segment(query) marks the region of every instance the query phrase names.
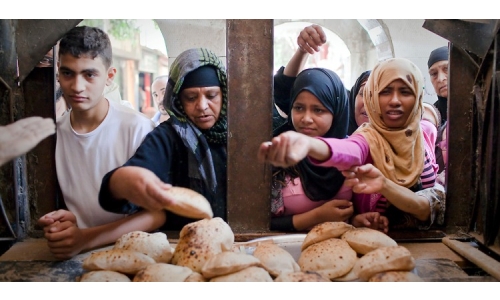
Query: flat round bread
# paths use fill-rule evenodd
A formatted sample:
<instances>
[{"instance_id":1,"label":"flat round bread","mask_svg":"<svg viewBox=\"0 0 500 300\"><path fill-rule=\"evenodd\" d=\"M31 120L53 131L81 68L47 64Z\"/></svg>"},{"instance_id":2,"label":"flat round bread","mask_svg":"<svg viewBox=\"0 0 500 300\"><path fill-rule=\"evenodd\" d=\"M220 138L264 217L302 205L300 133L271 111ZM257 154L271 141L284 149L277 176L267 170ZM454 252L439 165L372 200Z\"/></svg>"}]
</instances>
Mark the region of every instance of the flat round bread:
<instances>
[{"instance_id":1,"label":"flat round bread","mask_svg":"<svg viewBox=\"0 0 500 300\"><path fill-rule=\"evenodd\" d=\"M169 263L173 254L173 248L171 247L166 234L161 232L150 233L139 231L134 231L123 235L115 242L114 249L120 249L138 251L151 257L158 263Z\"/></svg>"},{"instance_id":2,"label":"flat round bread","mask_svg":"<svg viewBox=\"0 0 500 300\"><path fill-rule=\"evenodd\" d=\"M135 275L137 272L151 264L155 263L154 259L142 253L136 251L119 249L113 249L109 250L94 252L84 259L82 263L82 268L89 271L100 270L108 270L126 274L130 274Z\"/></svg>"},{"instance_id":3,"label":"flat round bread","mask_svg":"<svg viewBox=\"0 0 500 300\"><path fill-rule=\"evenodd\" d=\"M384 272L378 273L371 277L368 281L371 282L423 282L423 280L417 275L411 272L403 271L387 271L389 272Z\"/></svg>"},{"instance_id":4,"label":"flat round bread","mask_svg":"<svg viewBox=\"0 0 500 300\"><path fill-rule=\"evenodd\" d=\"M304 272L298 271L300 272L294 272L282 273L273 281L278 282L330 282L330 280L329 279L324 277L318 273L309 271Z\"/></svg>"},{"instance_id":5,"label":"flat round bread","mask_svg":"<svg viewBox=\"0 0 500 300\"><path fill-rule=\"evenodd\" d=\"M272 243L262 243L257 245L252 255L259 260L262 264L263 268L269 272L273 277L276 277L283 273L296 272L300 271L300 267L289 252L285 250L276 244Z\"/></svg>"},{"instance_id":6,"label":"flat round bread","mask_svg":"<svg viewBox=\"0 0 500 300\"><path fill-rule=\"evenodd\" d=\"M252 266L234 273L229 274L212 278L209 282L271 282L273 281L269 273L265 270L263 268Z\"/></svg>"},{"instance_id":7,"label":"flat round bread","mask_svg":"<svg viewBox=\"0 0 500 300\"><path fill-rule=\"evenodd\" d=\"M373 229L365 227L359 228L354 228L345 232L341 238L347 242L356 252L363 255L371 251L381 247L386 247L397 246L397 244L394 240L384 233L380 231Z\"/></svg>"},{"instance_id":8,"label":"flat round bread","mask_svg":"<svg viewBox=\"0 0 500 300\"><path fill-rule=\"evenodd\" d=\"M193 190L182 187L174 186L164 192L167 197L177 200L174 203L165 207L164 208L178 215L190 218L196 219L213 218L213 212L210 204L204 196L197 192Z\"/></svg>"},{"instance_id":9,"label":"flat round bread","mask_svg":"<svg viewBox=\"0 0 500 300\"><path fill-rule=\"evenodd\" d=\"M301 249L303 251L309 246L315 243L331 238L339 238L347 231L354 228L353 226L344 222L325 222L316 225L308 232L302 244Z\"/></svg>"},{"instance_id":10,"label":"flat round bread","mask_svg":"<svg viewBox=\"0 0 500 300\"><path fill-rule=\"evenodd\" d=\"M207 279L201 275L201 274L197 272L193 272L192 274L188 276L185 280L185 282L207 282Z\"/></svg>"},{"instance_id":11,"label":"flat round bread","mask_svg":"<svg viewBox=\"0 0 500 300\"><path fill-rule=\"evenodd\" d=\"M389 271L411 271L415 266L415 262L409 250L402 246L394 246L390 247L381 247L366 254L359 259L354 266L353 270L355 273L361 280L366 281L378 273Z\"/></svg>"},{"instance_id":12,"label":"flat round bread","mask_svg":"<svg viewBox=\"0 0 500 300\"><path fill-rule=\"evenodd\" d=\"M91 271L83 274L80 279L79 281L82 282L129 282L131 281L129 277L121 273L113 271L105 270L100 270L96 271Z\"/></svg>"},{"instance_id":13,"label":"flat round bread","mask_svg":"<svg viewBox=\"0 0 500 300\"><path fill-rule=\"evenodd\" d=\"M133 282L184 282L193 272L192 270L186 267L178 266L170 264L160 263L157 263L150 265L138 272L134 277Z\"/></svg>"},{"instance_id":14,"label":"flat round bread","mask_svg":"<svg viewBox=\"0 0 500 300\"><path fill-rule=\"evenodd\" d=\"M354 268L352 268L348 273L342 276L332 279L332 281L337 282L347 282L360 281L359 277L354 272ZM360 258L356 258L356 263L357 261Z\"/></svg>"},{"instance_id":15,"label":"flat round bread","mask_svg":"<svg viewBox=\"0 0 500 300\"><path fill-rule=\"evenodd\" d=\"M183 227L180 233L179 240L175 248L171 263L174 264L188 267L194 271L200 273L205 263L213 256L224 251L231 251L234 241L234 234L228 224L222 218L217 217L210 219L204 219L194 222L188 224Z\"/></svg>"},{"instance_id":16,"label":"flat round bread","mask_svg":"<svg viewBox=\"0 0 500 300\"><path fill-rule=\"evenodd\" d=\"M316 272L323 276L332 280L348 273L353 267L357 258L356 252L350 247L348 243L343 240L334 238L332 238L316 243L306 248L301 254L298 261L301 271L311 271Z\"/></svg>"},{"instance_id":17,"label":"flat round bread","mask_svg":"<svg viewBox=\"0 0 500 300\"><path fill-rule=\"evenodd\" d=\"M231 251L224 251L213 256L209 259L207 261L202 268L201 273L205 278L210 279L214 277L225 275L236 272L251 266L261 266L259 259L251 255L244 253L238 253Z\"/></svg>"}]
</instances>

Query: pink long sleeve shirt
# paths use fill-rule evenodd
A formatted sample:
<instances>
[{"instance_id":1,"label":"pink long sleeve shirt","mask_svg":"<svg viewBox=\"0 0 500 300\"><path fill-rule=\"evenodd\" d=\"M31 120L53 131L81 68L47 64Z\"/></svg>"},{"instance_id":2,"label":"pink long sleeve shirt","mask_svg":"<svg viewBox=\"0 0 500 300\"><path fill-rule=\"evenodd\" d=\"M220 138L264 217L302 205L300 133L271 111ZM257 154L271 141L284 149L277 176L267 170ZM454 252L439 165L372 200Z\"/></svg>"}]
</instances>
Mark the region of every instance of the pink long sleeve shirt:
<instances>
[{"instance_id":1,"label":"pink long sleeve shirt","mask_svg":"<svg viewBox=\"0 0 500 300\"><path fill-rule=\"evenodd\" d=\"M312 163L320 166L331 167L335 167L341 171L346 170L354 166L358 166L374 162L370 154L369 144L363 136L359 134L354 134L346 139L322 138L318 138L327 143L332 154L330 158L323 162L320 162L312 158L309 158ZM437 134L437 130L433 124L426 120L422 120L421 124L424 140L425 156L424 169L421 175L422 183L422 188L433 187L439 167L436 162L434 149ZM379 194L357 194L353 193L353 200L355 213L361 213L375 211L384 212L387 205L387 200Z\"/></svg>"}]
</instances>

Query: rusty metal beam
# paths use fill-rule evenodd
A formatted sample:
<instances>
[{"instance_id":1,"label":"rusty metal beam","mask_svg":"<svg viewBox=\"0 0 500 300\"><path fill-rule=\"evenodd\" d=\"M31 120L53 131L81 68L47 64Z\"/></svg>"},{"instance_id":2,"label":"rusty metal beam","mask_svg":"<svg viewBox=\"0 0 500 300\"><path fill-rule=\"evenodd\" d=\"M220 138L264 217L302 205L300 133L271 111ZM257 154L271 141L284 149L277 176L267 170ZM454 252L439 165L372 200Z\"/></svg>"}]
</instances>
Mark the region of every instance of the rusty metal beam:
<instances>
[{"instance_id":1,"label":"rusty metal beam","mask_svg":"<svg viewBox=\"0 0 500 300\"><path fill-rule=\"evenodd\" d=\"M494 38L500 26L499 20L489 20L487 23L485 19L480 22L471 22L467 20L452 19L436 20L425 20L423 27L452 42L456 47L460 47L472 52L481 57L484 57L492 44Z\"/></svg>"},{"instance_id":2,"label":"rusty metal beam","mask_svg":"<svg viewBox=\"0 0 500 300\"><path fill-rule=\"evenodd\" d=\"M56 136L52 135L39 143L36 147L26 154L26 159L27 187L25 191L27 193L29 201L25 208L25 229L29 236L33 236L33 233L36 222L41 216L57 208L56 204L58 185L55 164L55 154ZM45 67L43 68L35 68L26 78L23 82L23 90L25 95L30 95L25 97L25 117L36 116L55 119L55 73L53 67Z\"/></svg>"},{"instance_id":3,"label":"rusty metal beam","mask_svg":"<svg viewBox=\"0 0 500 300\"><path fill-rule=\"evenodd\" d=\"M16 33L17 51L19 59L19 69L20 81L22 82L40 60L57 42L66 32L80 23L83 19L76 19L70 20L66 19L21 19L17 21Z\"/></svg>"},{"instance_id":4,"label":"rusty metal beam","mask_svg":"<svg viewBox=\"0 0 500 300\"><path fill-rule=\"evenodd\" d=\"M273 70L273 20L227 20L226 26L227 42L227 59L229 95L228 122L228 159L227 163L228 187L228 222L235 234L243 233L269 232L271 182L271 167L257 162L257 151L261 142L268 140L272 137L272 92Z\"/></svg>"},{"instance_id":5,"label":"rusty metal beam","mask_svg":"<svg viewBox=\"0 0 500 300\"><path fill-rule=\"evenodd\" d=\"M450 46L449 69L448 82L449 89L448 96L448 138L449 147L447 173L447 183L446 212L445 223L448 228L467 226L470 218L470 213L472 210L472 205L475 195L473 191L472 164L473 155L472 144L472 104L473 98L472 89L478 69L477 64L466 58L466 53L452 43Z\"/></svg>"}]
</instances>

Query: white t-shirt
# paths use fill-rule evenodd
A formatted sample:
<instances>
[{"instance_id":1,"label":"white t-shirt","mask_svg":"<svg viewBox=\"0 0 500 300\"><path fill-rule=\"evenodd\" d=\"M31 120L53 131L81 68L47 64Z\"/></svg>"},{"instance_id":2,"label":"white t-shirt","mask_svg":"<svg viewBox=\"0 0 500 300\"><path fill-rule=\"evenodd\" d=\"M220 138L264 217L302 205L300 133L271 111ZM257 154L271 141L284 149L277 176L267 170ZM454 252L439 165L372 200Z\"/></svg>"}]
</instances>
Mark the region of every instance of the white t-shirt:
<instances>
[{"instance_id":1,"label":"white t-shirt","mask_svg":"<svg viewBox=\"0 0 500 300\"><path fill-rule=\"evenodd\" d=\"M89 133L79 134L73 130L70 120L70 112L57 119L56 168L59 184L67 207L77 217L77 223L80 228L93 227L115 221L126 216L121 214L110 213L102 209L98 201L98 195L103 177L109 171L124 164L135 152L145 137L155 126L151 120L135 110L106 99L109 104L109 110L104 120L96 129Z\"/></svg>"}]
</instances>

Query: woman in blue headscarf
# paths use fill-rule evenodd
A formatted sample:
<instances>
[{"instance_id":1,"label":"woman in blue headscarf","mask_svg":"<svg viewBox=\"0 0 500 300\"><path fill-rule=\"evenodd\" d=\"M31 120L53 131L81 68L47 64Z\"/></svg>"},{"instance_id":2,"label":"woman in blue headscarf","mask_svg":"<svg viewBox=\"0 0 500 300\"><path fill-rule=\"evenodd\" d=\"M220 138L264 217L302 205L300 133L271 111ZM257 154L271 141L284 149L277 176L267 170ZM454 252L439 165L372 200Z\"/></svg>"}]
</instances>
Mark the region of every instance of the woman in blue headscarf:
<instances>
[{"instance_id":1,"label":"woman in blue headscarf","mask_svg":"<svg viewBox=\"0 0 500 300\"><path fill-rule=\"evenodd\" d=\"M344 176L335 168L327 168L314 166L307 158L291 168L273 168L272 212L271 229L283 231L307 230L317 224L328 221L346 221L353 212L350 200L352 194L350 188L344 185ZM290 102L287 122L274 130L274 136L286 131L293 130L314 137L335 137L341 139L347 137L349 118L349 103L346 89L337 74L330 70L322 68L313 68L302 71L295 80L290 95Z\"/></svg>"}]
</instances>

